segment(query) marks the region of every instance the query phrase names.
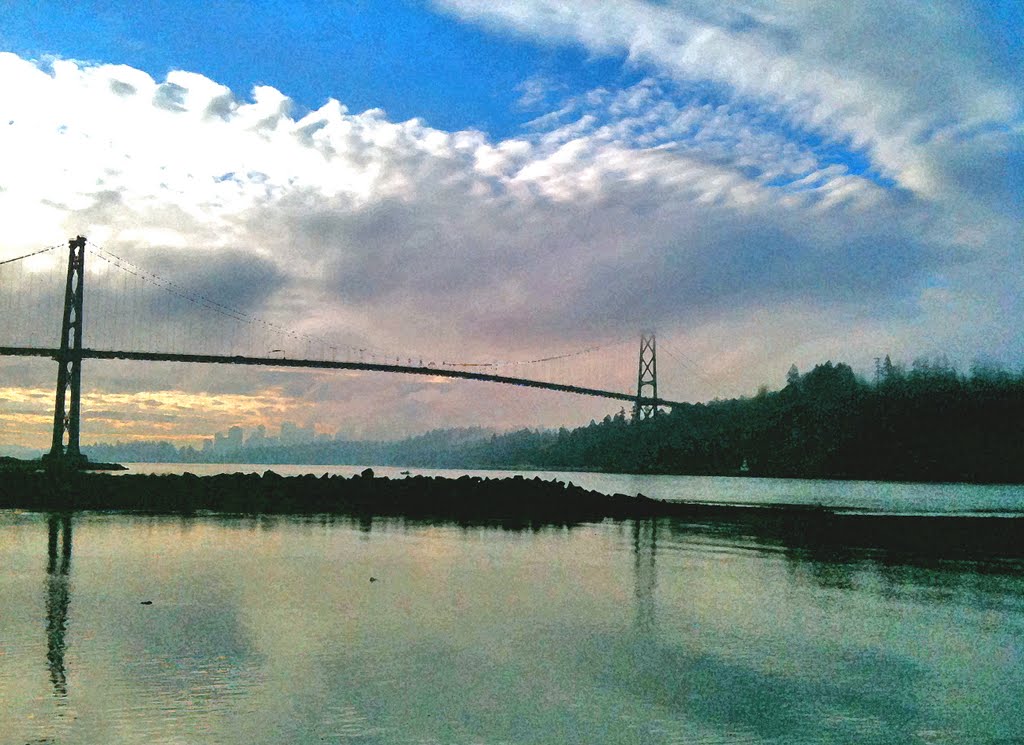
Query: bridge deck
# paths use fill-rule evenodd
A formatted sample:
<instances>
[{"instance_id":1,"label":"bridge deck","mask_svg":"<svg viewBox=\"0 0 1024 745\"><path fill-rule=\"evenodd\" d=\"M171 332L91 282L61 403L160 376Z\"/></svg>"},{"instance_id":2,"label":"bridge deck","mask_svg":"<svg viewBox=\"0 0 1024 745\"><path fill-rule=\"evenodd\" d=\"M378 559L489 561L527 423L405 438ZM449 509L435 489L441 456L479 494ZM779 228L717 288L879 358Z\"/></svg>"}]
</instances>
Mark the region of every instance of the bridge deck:
<instances>
[{"instance_id":1,"label":"bridge deck","mask_svg":"<svg viewBox=\"0 0 1024 745\"><path fill-rule=\"evenodd\" d=\"M83 349L81 355L83 359L121 359L143 361L160 361L215 364L229 364L286 368L306 368L368 371L407 374L473 380L529 387L631 402L637 402L637 395L600 389L485 373L424 366L398 365L343 361L333 361L233 356L179 354ZM59 359L60 350L56 348L24 347L0 347L0 356L23 356ZM682 404L662 399L641 398L641 404L671 407Z\"/></svg>"}]
</instances>

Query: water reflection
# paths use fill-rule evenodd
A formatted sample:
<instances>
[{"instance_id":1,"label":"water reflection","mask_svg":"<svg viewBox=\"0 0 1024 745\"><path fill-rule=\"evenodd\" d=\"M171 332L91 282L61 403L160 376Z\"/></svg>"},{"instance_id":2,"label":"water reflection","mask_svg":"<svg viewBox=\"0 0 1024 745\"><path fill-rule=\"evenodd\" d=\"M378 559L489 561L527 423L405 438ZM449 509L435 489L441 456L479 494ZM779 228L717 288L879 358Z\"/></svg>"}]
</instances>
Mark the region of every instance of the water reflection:
<instances>
[{"instance_id":1,"label":"water reflection","mask_svg":"<svg viewBox=\"0 0 1024 745\"><path fill-rule=\"evenodd\" d=\"M72 523L70 514L48 515L48 556L47 565L46 598L47 665L54 694L60 700L67 696L67 679L65 663L67 619L70 599L69 584L69 574L72 546Z\"/></svg>"},{"instance_id":2,"label":"water reflection","mask_svg":"<svg viewBox=\"0 0 1024 745\"><path fill-rule=\"evenodd\" d=\"M635 582L636 622L637 630L641 638L653 637L656 625L655 598L656 576L657 522L652 520L636 520L634 524L633 541Z\"/></svg>"},{"instance_id":3,"label":"water reflection","mask_svg":"<svg viewBox=\"0 0 1024 745\"><path fill-rule=\"evenodd\" d=\"M321 516L258 518L76 515L75 593L75 647L67 657L72 518L47 515L46 649L39 628L40 518L0 515L0 563L31 568L5 577L13 597L8 664L0 666L0 721L15 723L3 742L312 742L421 743L425 742L792 743L996 742L1024 734L1017 722L1024 683L1024 573L1019 562L969 562L837 545L810 544L799 535L750 526L662 519L561 526L462 525L449 521ZM4 540L19 531L30 540ZM41 672L45 652L50 684Z\"/></svg>"},{"instance_id":4,"label":"water reflection","mask_svg":"<svg viewBox=\"0 0 1024 745\"><path fill-rule=\"evenodd\" d=\"M663 520L633 522L632 531L636 635L596 635L593 655L603 660L598 678L615 682L625 696L635 696L662 710L681 712L698 728L687 733L688 741L703 742L702 731L715 743L723 732L738 740L753 742L855 741L862 742L911 741L931 710L918 699L926 674L919 663L894 649L845 649L843 640L815 634L801 625L776 633L771 630L771 620L785 626L786 608L767 602L751 611L765 614L766 629L755 631L740 626L733 630L694 620L682 626L676 614L657 620L655 596L658 583L658 548L669 579L665 592L679 601L678 592L692 592L697 605L711 597L725 609L741 602L731 596L727 585L708 585L701 576L706 566L740 566L762 553L770 566L778 556L797 582L835 589L865 589L854 577L872 562L861 556L858 566L849 552L817 552L812 556L797 546L765 542L750 535L749 526L720 524L709 525ZM709 549L731 557L730 561L705 565L701 560ZM681 587L671 577L682 569L695 578ZM685 604L677 615L688 616ZM803 610L811 617L812 605Z\"/></svg>"},{"instance_id":5,"label":"water reflection","mask_svg":"<svg viewBox=\"0 0 1024 745\"><path fill-rule=\"evenodd\" d=\"M992 585L991 577L1012 577L1014 587L1024 568L1024 543L1014 552L970 551L961 544L936 543L929 546L927 533L916 535L921 526L908 524L905 531L912 534L905 545L894 545L868 532L855 534L845 531L823 534L798 521L786 523L767 514L763 523L752 519L703 521L674 518L660 521L662 542L677 548L689 545L710 545L784 556L792 573L827 589L859 589L858 578L866 569L876 573L891 591L907 586L929 585L941 593L964 580L980 585Z\"/></svg>"}]
</instances>

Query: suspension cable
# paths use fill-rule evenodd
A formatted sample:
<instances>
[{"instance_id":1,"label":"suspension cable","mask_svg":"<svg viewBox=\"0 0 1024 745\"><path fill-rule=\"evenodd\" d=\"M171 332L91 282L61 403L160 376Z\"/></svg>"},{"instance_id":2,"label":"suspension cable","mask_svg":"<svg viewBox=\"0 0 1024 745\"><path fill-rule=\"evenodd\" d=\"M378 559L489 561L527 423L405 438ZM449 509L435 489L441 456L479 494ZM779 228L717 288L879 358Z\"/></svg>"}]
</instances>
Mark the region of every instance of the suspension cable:
<instances>
[{"instance_id":1,"label":"suspension cable","mask_svg":"<svg viewBox=\"0 0 1024 745\"><path fill-rule=\"evenodd\" d=\"M702 380L705 383L715 388L720 384L713 381L704 375L698 367L696 362L692 360L685 361L690 358L683 359L684 355L677 356L663 341L659 341L659 345L660 350L665 352L685 368Z\"/></svg>"},{"instance_id":2,"label":"suspension cable","mask_svg":"<svg viewBox=\"0 0 1024 745\"><path fill-rule=\"evenodd\" d=\"M6 260L0 261L0 266L18 261L51 251L62 246L64 244L55 244L55 245L42 249L20 256Z\"/></svg>"},{"instance_id":3,"label":"suspension cable","mask_svg":"<svg viewBox=\"0 0 1024 745\"><path fill-rule=\"evenodd\" d=\"M295 331L221 303L188 289L177 283L159 276L93 242L89 241L95 255L102 260L117 267L123 271L196 305L231 319L252 325L260 325L272 332L298 340L316 343L331 349L337 348L326 339ZM632 339L621 339L561 354L526 360L479 362L457 362L445 361L440 363L441 367L486 368L513 367L554 361L576 357L624 344ZM385 350L369 345L361 347L349 347L352 351L361 354L365 351L374 356L391 356ZM420 359L426 359L425 355L417 354Z\"/></svg>"},{"instance_id":4,"label":"suspension cable","mask_svg":"<svg viewBox=\"0 0 1024 745\"><path fill-rule=\"evenodd\" d=\"M230 319L250 324L260 324L272 332L295 338L326 345L328 340L292 330L237 309L223 304L190 290L175 282L162 277L90 241L90 245L95 249L94 254L98 258L117 267L123 271L139 278L187 301Z\"/></svg>"},{"instance_id":5,"label":"suspension cable","mask_svg":"<svg viewBox=\"0 0 1024 745\"><path fill-rule=\"evenodd\" d=\"M590 347L552 356L528 360L491 362L483 363L461 362L447 362L442 364L452 367L506 367L540 363L580 356L623 344L631 339L621 339L616 341Z\"/></svg>"}]
</instances>

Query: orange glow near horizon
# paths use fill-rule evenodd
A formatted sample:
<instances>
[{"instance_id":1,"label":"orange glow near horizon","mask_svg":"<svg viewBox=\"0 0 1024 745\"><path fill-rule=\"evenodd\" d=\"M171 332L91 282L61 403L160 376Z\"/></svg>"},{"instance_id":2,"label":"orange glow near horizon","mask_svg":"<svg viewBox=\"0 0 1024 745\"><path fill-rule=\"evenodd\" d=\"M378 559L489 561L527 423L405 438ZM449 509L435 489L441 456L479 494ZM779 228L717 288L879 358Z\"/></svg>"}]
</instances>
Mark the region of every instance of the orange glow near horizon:
<instances>
[{"instance_id":1,"label":"orange glow near horizon","mask_svg":"<svg viewBox=\"0 0 1024 745\"><path fill-rule=\"evenodd\" d=\"M224 422L250 429L269 422L286 420L309 421L316 413L315 404L287 397L277 389L267 389L251 395L198 393L175 390L142 391L131 393L82 393L82 443L151 440L165 440L179 445L196 444L226 428ZM0 444L42 448L49 445L53 418L54 393L52 389L0 387Z\"/></svg>"}]
</instances>

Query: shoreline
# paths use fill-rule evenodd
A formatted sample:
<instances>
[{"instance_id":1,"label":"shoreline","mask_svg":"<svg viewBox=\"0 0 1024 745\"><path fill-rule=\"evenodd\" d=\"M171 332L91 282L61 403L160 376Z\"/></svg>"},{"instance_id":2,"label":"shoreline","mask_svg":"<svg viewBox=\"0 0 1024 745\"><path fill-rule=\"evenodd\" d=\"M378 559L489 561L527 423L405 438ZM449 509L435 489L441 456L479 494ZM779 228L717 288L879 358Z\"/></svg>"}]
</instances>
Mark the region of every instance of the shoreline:
<instances>
[{"instance_id":1,"label":"shoreline","mask_svg":"<svg viewBox=\"0 0 1024 745\"><path fill-rule=\"evenodd\" d=\"M491 472L521 471L540 474L554 471L614 475L714 477L748 479L881 483L896 483L928 485L961 484L971 486L1024 486L1024 481L993 478L955 479L933 477L891 476L841 472L814 474L767 473L729 469L706 471L682 471L667 469L612 470L600 467L577 465L566 466L523 463L500 465L489 464L431 465L404 462L397 464L375 464L374 467L455 471L464 470ZM240 460L180 461L126 461L156 466L170 464L186 467L223 466L243 465L271 469L276 466L306 467L312 470L325 467L359 467L365 465L357 462L349 463L310 461L287 462L283 461L265 462ZM44 468L39 458L22 458L11 456L0 456L0 473L10 470L40 470ZM130 469L120 463L109 463L88 461L83 470L94 471L125 471Z\"/></svg>"},{"instance_id":2,"label":"shoreline","mask_svg":"<svg viewBox=\"0 0 1024 745\"><path fill-rule=\"evenodd\" d=\"M1024 515L962 514L893 515L794 504L766 505L662 501L641 495L605 494L563 482L516 476L508 478L410 476L399 479L375 476L371 468L353 477L333 475L281 476L269 470L261 474L230 474L199 476L193 474L155 475L77 471L57 473L34 470L4 470L0 485L0 509L21 509L36 512L108 511L132 513L188 515L215 513L242 515L338 515L359 518L391 518L517 528L576 525L607 520L668 520L683 525L719 527L756 538L814 550L874 549L955 558L1024 557Z\"/></svg>"}]
</instances>

